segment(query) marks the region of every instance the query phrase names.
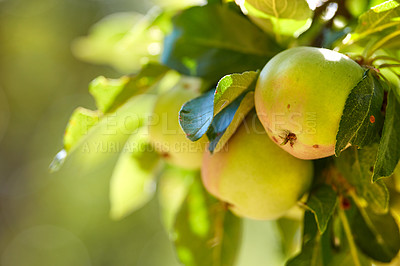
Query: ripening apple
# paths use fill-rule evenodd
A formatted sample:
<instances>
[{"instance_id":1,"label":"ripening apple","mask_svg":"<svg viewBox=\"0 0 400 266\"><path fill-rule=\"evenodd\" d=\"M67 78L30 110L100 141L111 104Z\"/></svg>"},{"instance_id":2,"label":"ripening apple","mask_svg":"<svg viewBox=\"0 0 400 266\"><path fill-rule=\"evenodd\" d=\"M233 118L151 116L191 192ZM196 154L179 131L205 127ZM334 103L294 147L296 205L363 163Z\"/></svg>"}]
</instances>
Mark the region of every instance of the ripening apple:
<instances>
[{"instance_id":1,"label":"ripening apple","mask_svg":"<svg viewBox=\"0 0 400 266\"><path fill-rule=\"evenodd\" d=\"M271 139L292 155L301 159L314 159L326 157L333 155L336 141L336 136L346 100L350 92L362 78L364 71L362 67L345 55L328 49L309 47L297 47L283 51L271 59L262 70L255 89L255 106L259 118Z\"/></svg>"},{"instance_id":2,"label":"ripening apple","mask_svg":"<svg viewBox=\"0 0 400 266\"><path fill-rule=\"evenodd\" d=\"M208 191L218 198L228 203L232 211L240 216L262 220L274 219L282 216L308 191L312 181L313 173L313 167L312 162L295 158L275 145L269 138L260 122L255 114L248 116L222 150L210 155L210 151L205 151L201 171L203 183Z\"/></svg>"},{"instance_id":3,"label":"ripening apple","mask_svg":"<svg viewBox=\"0 0 400 266\"><path fill-rule=\"evenodd\" d=\"M152 120L149 124L149 132L150 138L156 150L171 164L187 169L198 169L201 165L202 155L206 145L204 137L195 142L190 141L186 136L179 123L179 112L183 104L199 95L199 91L200 83L199 79L191 78L183 78L176 86L170 90L165 92L159 96L155 104L151 118Z\"/></svg>"}]
</instances>

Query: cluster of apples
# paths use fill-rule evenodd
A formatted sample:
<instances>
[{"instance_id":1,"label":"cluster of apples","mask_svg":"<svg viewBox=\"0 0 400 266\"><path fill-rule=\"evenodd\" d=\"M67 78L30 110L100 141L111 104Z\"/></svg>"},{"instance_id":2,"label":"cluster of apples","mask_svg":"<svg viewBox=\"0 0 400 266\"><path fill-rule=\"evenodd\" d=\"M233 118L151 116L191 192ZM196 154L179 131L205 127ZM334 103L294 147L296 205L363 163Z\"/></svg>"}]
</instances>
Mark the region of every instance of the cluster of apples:
<instances>
[{"instance_id":1,"label":"cluster of apples","mask_svg":"<svg viewBox=\"0 0 400 266\"><path fill-rule=\"evenodd\" d=\"M308 47L299 47L286 50L278 54L268 62L261 72L255 90L255 112L250 113L223 149L213 154L207 150L205 137L196 142L190 142L180 128L177 115L183 103L197 96L198 92L180 84L172 90L160 96L154 108L154 114L162 118L159 122L150 126L150 137L155 145L170 163L192 169L201 168L203 182L207 190L216 197L226 202L233 212L241 216L256 219L275 219L285 214L310 188L313 177L313 165L311 160L333 155L340 120L346 100L352 88L361 80L364 70L355 62L343 54L327 49ZM175 133L165 134L165 128L174 129Z\"/></svg>"}]
</instances>

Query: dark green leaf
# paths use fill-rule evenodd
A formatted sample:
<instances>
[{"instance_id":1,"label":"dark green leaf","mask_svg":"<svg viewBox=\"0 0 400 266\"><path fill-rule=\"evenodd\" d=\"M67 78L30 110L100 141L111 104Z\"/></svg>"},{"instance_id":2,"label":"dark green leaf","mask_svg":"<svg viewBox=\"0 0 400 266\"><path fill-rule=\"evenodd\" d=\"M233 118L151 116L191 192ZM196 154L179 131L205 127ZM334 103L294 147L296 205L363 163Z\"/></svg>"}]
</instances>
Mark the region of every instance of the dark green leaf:
<instances>
[{"instance_id":1,"label":"dark green leaf","mask_svg":"<svg viewBox=\"0 0 400 266\"><path fill-rule=\"evenodd\" d=\"M376 158L378 144L375 143L371 145L364 147L364 149L359 150L353 147L343 152L341 156L335 159L338 169L343 176L356 190L357 195L365 200L365 203L369 205L376 212L382 213L387 212L389 196L388 191L384 183L380 180L374 183L371 182L373 168Z\"/></svg>"},{"instance_id":2,"label":"dark green leaf","mask_svg":"<svg viewBox=\"0 0 400 266\"><path fill-rule=\"evenodd\" d=\"M320 233L324 233L326 229L328 223L336 207L337 203L337 193L329 186L325 185L317 188L312 191L307 202L307 207L314 213Z\"/></svg>"},{"instance_id":3,"label":"dark green leaf","mask_svg":"<svg viewBox=\"0 0 400 266\"><path fill-rule=\"evenodd\" d=\"M210 141L209 148L210 152L213 152L217 144L228 127L232 121L236 112L240 105L245 95L245 93L237 98L225 108L215 116L207 132L207 136Z\"/></svg>"},{"instance_id":4,"label":"dark green leaf","mask_svg":"<svg viewBox=\"0 0 400 266\"><path fill-rule=\"evenodd\" d=\"M177 15L173 20L174 28L172 33L165 39L164 50L162 56L162 62L172 68L184 74L205 77L215 81L227 74L259 69L263 67L267 61L280 51L281 49L274 41L253 24L244 17L226 6L220 5L208 5L200 7L194 7L186 10Z\"/></svg>"},{"instance_id":5,"label":"dark green leaf","mask_svg":"<svg viewBox=\"0 0 400 266\"><path fill-rule=\"evenodd\" d=\"M184 104L180 112L180 125L190 140L195 141L199 139L210 129L207 135L214 144L210 145L214 148L218 144L217 150L224 144L235 131L248 112L254 107L254 99L252 90L254 90L256 79L259 73L251 71L240 74L233 74L223 77L219 82L215 91L212 90ZM210 127L213 122L213 126Z\"/></svg>"},{"instance_id":6,"label":"dark green leaf","mask_svg":"<svg viewBox=\"0 0 400 266\"><path fill-rule=\"evenodd\" d=\"M335 155L339 156L342 150L350 143L361 148L370 143L375 139L381 128L383 121L381 113L381 107L383 100L383 88L379 79L377 78L367 70L362 79L352 90L347 98L339 126L339 129L336 138Z\"/></svg>"},{"instance_id":7,"label":"dark green leaf","mask_svg":"<svg viewBox=\"0 0 400 266\"><path fill-rule=\"evenodd\" d=\"M214 117L210 127L207 132L207 136L210 141L209 148L210 153L214 151L218 143L221 148L229 138L236 130L238 126L243 120L250 109L254 108L254 96L253 92L245 92L231 103ZM234 126L234 130L230 128L230 125ZM236 123L231 123L236 118ZM224 136L224 142L221 142L221 140ZM245 101L245 99L250 99L250 101ZM242 112L244 108L246 111Z\"/></svg>"},{"instance_id":8,"label":"dark green leaf","mask_svg":"<svg viewBox=\"0 0 400 266\"><path fill-rule=\"evenodd\" d=\"M104 113L108 113L116 110L120 106L133 96L141 94L145 92L161 79L169 70L167 67L156 63L150 63L142 68L138 74L131 76L125 76L119 79L108 79L102 76L99 77L92 81L89 87L90 92L96 100L96 104L99 110Z\"/></svg>"},{"instance_id":9,"label":"dark green leaf","mask_svg":"<svg viewBox=\"0 0 400 266\"><path fill-rule=\"evenodd\" d=\"M389 213L378 215L367 209L363 209L362 211L358 210L352 220L351 226L354 238L356 243L363 253L375 260L383 262L390 262L397 254L400 248L400 235L398 226L394 218Z\"/></svg>"},{"instance_id":10,"label":"dark green leaf","mask_svg":"<svg viewBox=\"0 0 400 266\"><path fill-rule=\"evenodd\" d=\"M197 178L192 185L175 222L173 238L178 256L181 262L187 266L200 266L204 265L215 266L229 266L234 265L241 235L241 220L226 209L223 203L217 201L210 196L202 187L201 181Z\"/></svg>"},{"instance_id":11,"label":"dark green leaf","mask_svg":"<svg viewBox=\"0 0 400 266\"><path fill-rule=\"evenodd\" d=\"M376 181L382 177L386 177L390 176L393 172L399 161L400 157L400 104L397 99L395 95L394 90L391 90L388 95L388 102L386 110L386 116L384 124L383 131L379 146L377 158L374 168L373 181Z\"/></svg>"},{"instance_id":12,"label":"dark green leaf","mask_svg":"<svg viewBox=\"0 0 400 266\"><path fill-rule=\"evenodd\" d=\"M338 210L343 213L342 219L335 219L332 226L332 246L329 258L325 264L325 265L330 266L344 265L349 266L371 266L371 260L367 257L356 247L353 239L350 225L348 221L354 218L354 213L356 209L354 202L350 198L350 209L345 211L343 210ZM349 240L349 235L346 234L344 223L346 223L346 227L348 226L349 231L347 232L351 234ZM351 252L350 245L351 245L350 240L356 249Z\"/></svg>"},{"instance_id":13,"label":"dark green leaf","mask_svg":"<svg viewBox=\"0 0 400 266\"><path fill-rule=\"evenodd\" d=\"M214 106L214 90L211 90L200 96L185 103L182 107L179 113L179 121L182 128L186 135L190 140L195 141L201 138L207 131L212 122L213 118Z\"/></svg>"}]
</instances>

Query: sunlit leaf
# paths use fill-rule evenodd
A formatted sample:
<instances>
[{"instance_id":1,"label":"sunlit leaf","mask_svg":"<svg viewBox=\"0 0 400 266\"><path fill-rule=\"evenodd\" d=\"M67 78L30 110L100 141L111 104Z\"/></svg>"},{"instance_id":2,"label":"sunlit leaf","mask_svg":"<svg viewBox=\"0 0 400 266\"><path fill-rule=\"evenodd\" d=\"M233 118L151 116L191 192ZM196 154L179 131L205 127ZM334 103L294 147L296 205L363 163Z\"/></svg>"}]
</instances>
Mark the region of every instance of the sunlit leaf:
<instances>
[{"instance_id":1,"label":"sunlit leaf","mask_svg":"<svg viewBox=\"0 0 400 266\"><path fill-rule=\"evenodd\" d=\"M124 76L118 79L108 79L102 76L95 79L90 83L89 88L90 92L96 100L96 104L99 110L104 113L108 113L113 111L133 96L144 93L160 80L166 74L169 69L166 67L153 62L143 67L138 74L130 76Z\"/></svg>"},{"instance_id":2,"label":"sunlit leaf","mask_svg":"<svg viewBox=\"0 0 400 266\"><path fill-rule=\"evenodd\" d=\"M173 226L175 222L176 216L184 201L189 191L190 187L194 180L194 178L198 178L198 174L197 171L191 171L183 169L169 165L167 165L163 170L160 177L158 184L158 196L162 221L166 229L169 233L173 232Z\"/></svg>"},{"instance_id":3,"label":"sunlit leaf","mask_svg":"<svg viewBox=\"0 0 400 266\"><path fill-rule=\"evenodd\" d=\"M114 154L119 155L123 148L125 143L129 138L133 132L144 125L148 121L151 111L156 99L156 95L143 94L134 97L114 112L106 115L95 125L94 125L84 137L80 139L78 143L70 150L67 158L76 155L85 157L80 161L84 162L83 167L88 168L101 167L102 162L110 157Z\"/></svg>"},{"instance_id":4,"label":"sunlit leaf","mask_svg":"<svg viewBox=\"0 0 400 266\"><path fill-rule=\"evenodd\" d=\"M189 266L201 265L220 266L220 265L233 266L237 255L241 233L241 220L226 209L222 203L215 200L202 188L201 182L197 179L192 185L188 195L181 209L178 214L174 227L173 239L178 257L183 264Z\"/></svg>"},{"instance_id":5,"label":"sunlit leaf","mask_svg":"<svg viewBox=\"0 0 400 266\"><path fill-rule=\"evenodd\" d=\"M140 208L150 200L154 194L156 187L155 178L159 157L152 146L151 147L146 125L132 135L125 144L113 172L110 183L110 201L111 207L110 214L111 218L118 220L126 216Z\"/></svg>"},{"instance_id":6,"label":"sunlit leaf","mask_svg":"<svg viewBox=\"0 0 400 266\"><path fill-rule=\"evenodd\" d=\"M244 7L255 23L266 31L277 35L298 36L307 29L311 24L311 20L312 12L305 0L244 0Z\"/></svg>"},{"instance_id":7,"label":"sunlit leaf","mask_svg":"<svg viewBox=\"0 0 400 266\"><path fill-rule=\"evenodd\" d=\"M386 2L372 8L363 14L359 18L359 22L354 34L353 33L350 40L353 41L359 40L365 38L370 38L372 34L376 33L380 34L384 36L388 34L388 32L382 32L386 29L391 29L396 27L400 25L400 4L394 0L386 1Z\"/></svg>"},{"instance_id":8,"label":"sunlit leaf","mask_svg":"<svg viewBox=\"0 0 400 266\"><path fill-rule=\"evenodd\" d=\"M78 38L73 44L72 48L75 55L82 60L98 64L106 64L112 66L124 74L128 74L137 71L141 68L142 64L151 61L157 61L162 49L162 41L165 34L164 29L169 27L164 24L170 23L171 13L166 13L167 18L164 17L160 18L160 13L152 9L146 16L136 13L115 13L103 19L94 25L87 36Z\"/></svg>"},{"instance_id":9,"label":"sunlit leaf","mask_svg":"<svg viewBox=\"0 0 400 266\"><path fill-rule=\"evenodd\" d=\"M65 132L63 141L64 145L64 149L68 152L73 146L77 144L80 139L88 133L89 129L93 126L98 122L100 118L99 116L99 112L93 111L80 107L75 110L71 116L66 129Z\"/></svg>"}]
</instances>

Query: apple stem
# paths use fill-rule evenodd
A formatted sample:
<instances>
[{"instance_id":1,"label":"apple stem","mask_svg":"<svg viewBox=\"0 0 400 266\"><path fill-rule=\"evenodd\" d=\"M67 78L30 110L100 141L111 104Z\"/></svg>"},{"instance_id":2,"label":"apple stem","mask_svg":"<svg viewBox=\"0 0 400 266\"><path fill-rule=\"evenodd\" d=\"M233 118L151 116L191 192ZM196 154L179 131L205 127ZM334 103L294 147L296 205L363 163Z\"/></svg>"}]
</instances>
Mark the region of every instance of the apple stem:
<instances>
[{"instance_id":1,"label":"apple stem","mask_svg":"<svg viewBox=\"0 0 400 266\"><path fill-rule=\"evenodd\" d=\"M370 50L366 52L366 56L364 56L368 59L369 58L379 49L385 44L392 39L400 35L400 32L398 31L396 31L392 33L379 40L380 41L376 42Z\"/></svg>"}]
</instances>

